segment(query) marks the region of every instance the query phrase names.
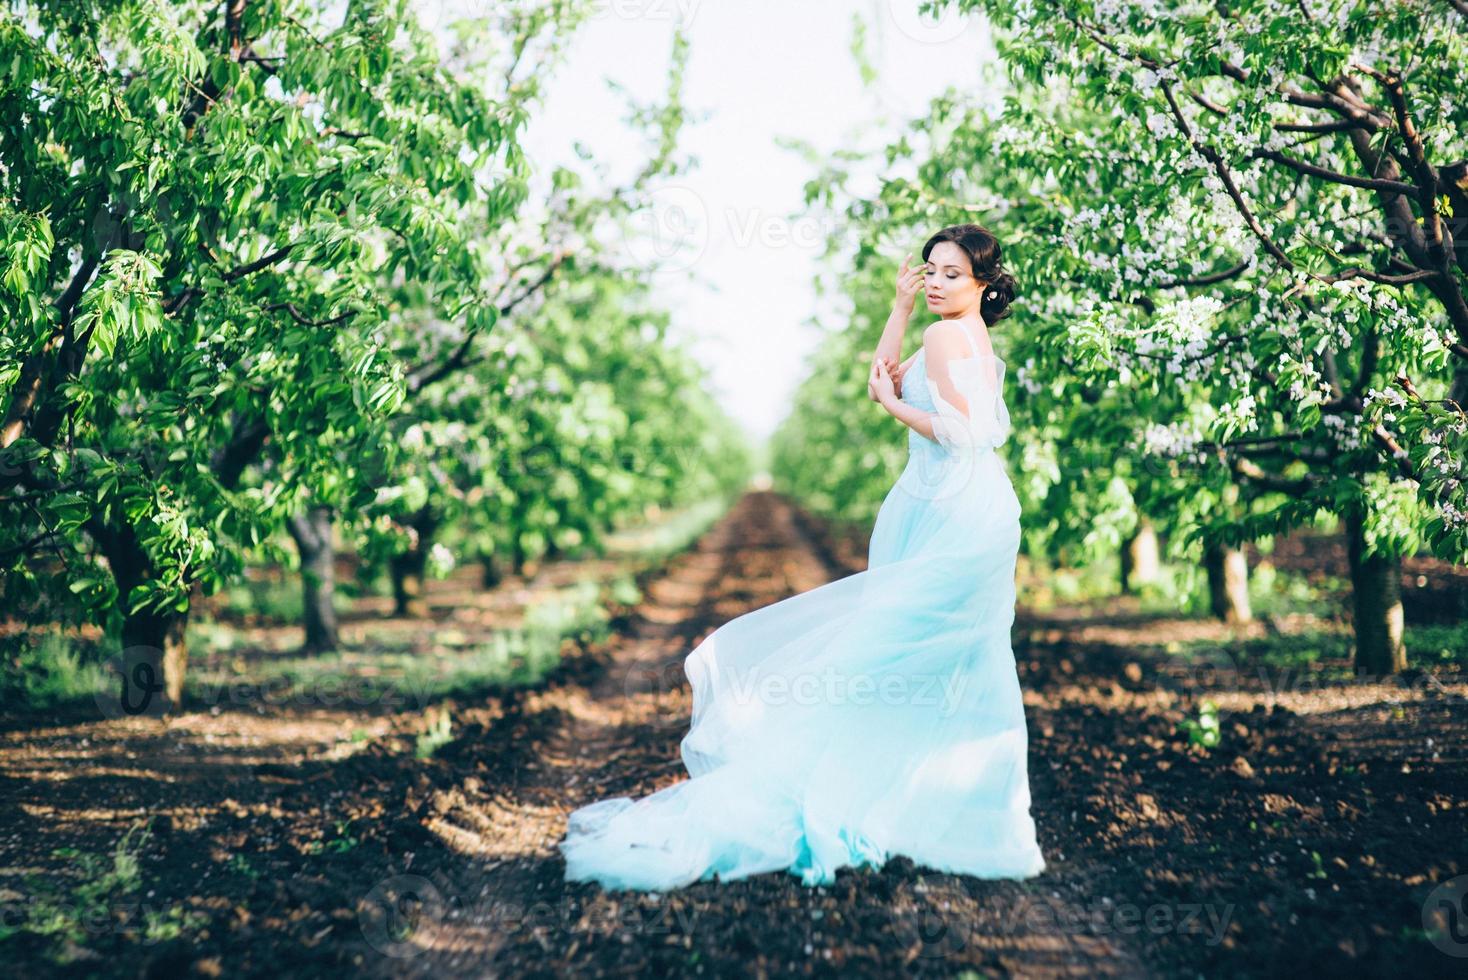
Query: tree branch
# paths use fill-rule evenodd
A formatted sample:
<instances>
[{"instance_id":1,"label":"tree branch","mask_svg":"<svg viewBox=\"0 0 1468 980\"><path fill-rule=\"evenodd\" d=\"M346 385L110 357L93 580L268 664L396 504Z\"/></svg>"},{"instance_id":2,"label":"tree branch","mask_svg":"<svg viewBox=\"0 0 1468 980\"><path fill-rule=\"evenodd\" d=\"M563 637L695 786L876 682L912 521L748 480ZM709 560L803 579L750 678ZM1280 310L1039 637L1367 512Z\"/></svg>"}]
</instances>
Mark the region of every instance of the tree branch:
<instances>
[{"instance_id":1,"label":"tree branch","mask_svg":"<svg viewBox=\"0 0 1468 980\"><path fill-rule=\"evenodd\" d=\"M1359 278L1383 284L1402 285L1441 277L1441 273L1433 270L1419 269L1405 275L1390 275L1355 267L1336 273L1312 276L1323 284Z\"/></svg>"},{"instance_id":2,"label":"tree branch","mask_svg":"<svg viewBox=\"0 0 1468 980\"><path fill-rule=\"evenodd\" d=\"M269 435L269 427L263 419L257 419L238 429L230 443L217 453L212 461L211 468L219 482L228 489L233 489L237 486L245 468L259 453Z\"/></svg>"},{"instance_id":3,"label":"tree branch","mask_svg":"<svg viewBox=\"0 0 1468 980\"><path fill-rule=\"evenodd\" d=\"M477 362L467 357L477 336L477 330L469 332L451 355L435 365L421 364L409 371L408 391L411 396L457 370ZM560 249L537 278L518 294L499 307L498 314L502 317L509 315L521 302L545 286L570 254L568 250Z\"/></svg>"},{"instance_id":4,"label":"tree branch","mask_svg":"<svg viewBox=\"0 0 1468 980\"><path fill-rule=\"evenodd\" d=\"M1447 264L1446 246L1451 242L1444 242L1444 229L1436 207L1439 179L1437 171L1427 159L1425 148L1407 104L1404 86L1400 72L1384 73L1365 65L1358 65L1359 69L1377 80L1387 93L1392 103L1398 129L1402 136L1405 148L1416 177L1418 198L1429 248L1440 261L1440 267L1445 273Z\"/></svg>"},{"instance_id":5,"label":"tree branch","mask_svg":"<svg viewBox=\"0 0 1468 980\"><path fill-rule=\"evenodd\" d=\"M1262 148L1257 148L1249 153L1248 158L1270 159L1290 167L1306 175L1341 184L1388 193L1411 195L1419 190L1415 185L1399 181L1357 177L1332 171L1289 156L1281 152Z\"/></svg>"},{"instance_id":6,"label":"tree branch","mask_svg":"<svg viewBox=\"0 0 1468 980\"><path fill-rule=\"evenodd\" d=\"M1153 288L1162 289L1173 288L1179 286L1194 286L1209 285L1236 277L1252 266L1248 261L1242 261L1232 267L1216 272L1194 277L1183 277L1154 284Z\"/></svg>"},{"instance_id":7,"label":"tree branch","mask_svg":"<svg viewBox=\"0 0 1468 980\"><path fill-rule=\"evenodd\" d=\"M1296 132L1320 134L1326 134L1345 131L1353 129L1368 128L1363 122L1355 119L1342 119L1324 123L1276 123L1274 127L1279 132Z\"/></svg>"},{"instance_id":8,"label":"tree branch","mask_svg":"<svg viewBox=\"0 0 1468 980\"><path fill-rule=\"evenodd\" d=\"M261 270L286 258L297 244L290 244L282 247L254 261L223 273L222 278L227 282L232 282Z\"/></svg>"},{"instance_id":9,"label":"tree branch","mask_svg":"<svg viewBox=\"0 0 1468 980\"><path fill-rule=\"evenodd\" d=\"M1262 489L1283 493L1293 496L1302 496L1313 488L1316 482L1308 476L1295 479L1286 478L1274 473L1270 473L1251 460L1237 455L1232 455L1227 459L1233 474Z\"/></svg>"},{"instance_id":10,"label":"tree branch","mask_svg":"<svg viewBox=\"0 0 1468 980\"><path fill-rule=\"evenodd\" d=\"M292 302L279 302L264 308L266 312L272 312L283 309L297 322L303 325L318 327L330 326L347 321L356 315L357 311L350 310L331 318L320 320L314 320L307 317Z\"/></svg>"},{"instance_id":11,"label":"tree branch","mask_svg":"<svg viewBox=\"0 0 1468 980\"><path fill-rule=\"evenodd\" d=\"M1285 268L1293 270L1294 264L1271 239L1243 198L1234 181L1230 170L1220 154L1213 148L1195 135L1177 103L1170 83L1163 79L1160 85L1171 109L1178 129L1196 150L1212 163L1216 173L1246 224L1269 253Z\"/></svg>"}]
</instances>

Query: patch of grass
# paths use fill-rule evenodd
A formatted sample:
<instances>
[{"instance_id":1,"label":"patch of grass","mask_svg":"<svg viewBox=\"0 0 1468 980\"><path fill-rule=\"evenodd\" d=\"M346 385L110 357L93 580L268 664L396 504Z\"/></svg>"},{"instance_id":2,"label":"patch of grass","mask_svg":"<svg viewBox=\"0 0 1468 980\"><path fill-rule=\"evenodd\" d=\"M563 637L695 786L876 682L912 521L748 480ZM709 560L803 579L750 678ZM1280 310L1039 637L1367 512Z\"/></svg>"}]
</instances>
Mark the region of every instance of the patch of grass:
<instances>
[{"instance_id":1,"label":"patch of grass","mask_svg":"<svg viewBox=\"0 0 1468 980\"><path fill-rule=\"evenodd\" d=\"M1343 597L1349 595L1349 582L1330 575L1314 583L1303 573L1278 569L1269 561L1262 561L1250 568L1248 587L1250 607L1255 616L1278 616L1288 614L1305 614L1328 619L1340 611ZM1201 563L1166 561L1160 564L1158 579L1143 584L1138 588L1139 605L1144 612L1180 613L1187 616L1211 616L1207 574Z\"/></svg>"},{"instance_id":2,"label":"patch of grass","mask_svg":"<svg viewBox=\"0 0 1468 980\"><path fill-rule=\"evenodd\" d=\"M1290 667L1294 668L1319 665L1323 661L1350 660L1354 647L1353 637L1346 631L1334 632L1316 629L1292 634L1249 640L1240 645L1240 660L1272 667Z\"/></svg>"},{"instance_id":3,"label":"patch of grass","mask_svg":"<svg viewBox=\"0 0 1468 980\"><path fill-rule=\"evenodd\" d=\"M496 687L516 687L537 684L560 663L567 642L589 643L606 637L609 628L601 584L588 579L561 590L527 609L520 626L495 631L484 641L470 644L445 641L426 654L405 645L396 649L379 643L370 648L241 664L221 663L191 671L187 683L190 700L227 707L256 703L365 707L380 705L422 707L443 697L474 695ZM606 590L625 597L636 586L626 581L606 585Z\"/></svg>"},{"instance_id":4,"label":"patch of grass","mask_svg":"<svg viewBox=\"0 0 1468 980\"><path fill-rule=\"evenodd\" d=\"M612 533L609 550L620 570L600 581L589 577L527 608L519 627L496 630L485 640L470 642L459 630L447 629L429 654L422 652L411 637L375 642L369 647L317 655L273 657L269 659L217 657L195 663L187 679L187 695L195 704L246 707L256 703L364 707L380 705L421 709L439 698L475 695L494 688L535 685L560 663L568 642L591 643L605 638L610 630L607 604L633 605L641 599L635 573L687 548L729 509L730 499L715 497ZM225 624L203 622L191 627L191 649L225 655L240 648L240 635ZM287 599L280 583L248 583L236 595L237 612L248 608L249 594L276 595L262 610L271 616L299 608L299 597Z\"/></svg>"},{"instance_id":5,"label":"patch of grass","mask_svg":"<svg viewBox=\"0 0 1468 980\"><path fill-rule=\"evenodd\" d=\"M435 718L424 732L419 734L416 740L415 753L416 758L421 759L429 758L440 748L452 740L452 724L449 710L444 706L437 714Z\"/></svg>"},{"instance_id":6,"label":"patch of grass","mask_svg":"<svg viewBox=\"0 0 1468 980\"><path fill-rule=\"evenodd\" d=\"M283 568L283 575L270 574L262 578L236 581L225 586L213 601L221 619L243 619L254 616L273 623L294 624L302 621L304 614L304 597L300 571ZM371 586L347 580L336 582L333 591L333 606L339 614L350 611L354 599L359 593L372 591Z\"/></svg>"},{"instance_id":7,"label":"patch of grass","mask_svg":"<svg viewBox=\"0 0 1468 980\"><path fill-rule=\"evenodd\" d=\"M52 943L52 956L59 962L66 961L68 946L82 946L102 934L123 935L151 943L172 939L200 927L208 919L201 914L176 905L161 909L135 899L142 885L140 856L151 836L147 821L139 821L127 829L108 854L95 854L68 847L55 849L52 856L68 859L70 865L63 874L71 883L59 885L49 880L33 877L27 880L31 892L22 915L0 917L0 943L22 933L42 937Z\"/></svg>"},{"instance_id":8,"label":"patch of grass","mask_svg":"<svg viewBox=\"0 0 1468 980\"><path fill-rule=\"evenodd\" d=\"M615 603L625 606L632 606L641 601L643 595L632 576L627 574L616 576L608 585L606 589L607 596Z\"/></svg>"},{"instance_id":9,"label":"patch of grass","mask_svg":"<svg viewBox=\"0 0 1468 980\"><path fill-rule=\"evenodd\" d=\"M260 870L254 867L246 856L235 852L225 864L229 870L253 881L258 880L261 876Z\"/></svg>"},{"instance_id":10,"label":"patch of grass","mask_svg":"<svg viewBox=\"0 0 1468 980\"><path fill-rule=\"evenodd\" d=\"M1026 607L1042 612L1057 605L1102 603L1120 594L1119 573L1114 561L1097 561L1081 567L1053 566L1047 561L1025 557L1021 563L1020 592ZM1249 588L1250 606L1256 616L1302 613L1329 619L1340 611L1343 597L1349 595L1349 581L1332 575L1313 582L1303 573L1278 569L1266 559L1250 568ZM1210 601L1206 571L1200 562L1171 558L1160 561L1156 578L1136 585L1134 589L1140 611L1145 613L1192 616L1210 616Z\"/></svg>"},{"instance_id":11,"label":"patch of grass","mask_svg":"<svg viewBox=\"0 0 1468 980\"><path fill-rule=\"evenodd\" d=\"M1315 682L1348 681L1354 676L1350 658L1354 642L1347 628L1337 632L1319 628L1290 634L1236 641L1224 644L1209 640L1167 642L1159 647L1173 659L1171 666L1199 683L1232 687L1244 677L1259 677L1272 684L1295 684L1307 675Z\"/></svg>"},{"instance_id":12,"label":"patch of grass","mask_svg":"<svg viewBox=\"0 0 1468 980\"><path fill-rule=\"evenodd\" d=\"M144 938L147 943L156 943L176 939L185 934L197 931L207 924L208 918L202 913L189 910L177 905L173 905L162 911L149 907L144 907Z\"/></svg>"},{"instance_id":13,"label":"patch of grass","mask_svg":"<svg viewBox=\"0 0 1468 980\"><path fill-rule=\"evenodd\" d=\"M1156 579L1140 583L1137 588L1139 607L1143 612L1162 614L1203 615L1208 612L1208 599L1206 575L1199 565L1171 562L1160 562Z\"/></svg>"},{"instance_id":14,"label":"patch of grass","mask_svg":"<svg viewBox=\"0 0 1468 980\"><path fill-rule=\"evenodd\" d=\"M109 683L108 673L95 645L67 637L53 629L39 634L20 634L3 642L4 669L0 671L0 706L11 708L22 706L45 709L71 702L91 699Z\"/></svg>"},{"instance_id":15,"label":"patch of grass","mask_svg":"<svg viewBox=\"0 0 1468 980\"><path fill-rule=\"evenodd\" d=\"M656 564L684 550L701 536L729 510L735 498L727 496L716 496L667 512L655 512L656 516L648 520L624 526L610 536L609 553L616 557L629 558L641 564Z\"/></svg>"},{"instance_id":16,"label":"patch of grass","mask_svg":"<svg viewBox=\"0 0 1468 980\"><path fill-rule=\"evenodd\" d=\"M315 855L327 853L345 853L354 849L360 842L358 838L349 833L351 820L337 820L333 822L336 836L329 838L308 841L302 849L304 853ZM443 717L447 718L447 711L443 711ZM420 759L427 756L420 754ZM420 747L423 742L420 736ZM443 741L448 741L446 736Z\"/></svg>"},{"instance_id":17,"label":"patch of grass","mask_svg":"<svg viewBox=\"0 0 1468 980\"><path fill-rule=\"evenodd\" d=\"M1447 625L1426 625L1408 626L1404 634L1409 663L1425 666L1447 664L1455 664L1468 667L1468 622Z\"/></svg>"},{"instance_id":18,"label":"patch of grass","mask_svg":"<svg viewBox=\"0 0 1468 980\"><path fill-rule=\"evenodd\" d=\"M1119 589L1114 570L1100 562L1080 567L1058 566L1042 559L1022 556L1017 586L1021 601L1027 608L1043 612L1061 605L1098 601L1115 595Z\"/></svg>"},{"instance_id":19,"label":"patch of grass","mask_svg":"<svg viewBox=\"0 0 1468 980\"><path fill-rule=\"evenodd\" d=\"M301 584L295 576L289 575L280 579L248 580L233 582L221 589L217 601L219 612L223 618L242 618L258 616L269 621L285 623L301 622L303 614L303 597Z\"/></svg>"},{"instance_id":20,"label":"patch of grass","mask_svg":"<svg viewBox=\"0 0 1468 980\"><path fill-rule=\"evenodd\" d=\"M1261 561L1249 570L1249 593L1251 609L1256 616L1302 613L1322 617L1330 617L1340 611L1343 596L1349 596L1350 582L1336 576L1326 576L1317 583L1311 582L1304 573L1277 569L1271 562Z\"/></svg>"}]
</instances>

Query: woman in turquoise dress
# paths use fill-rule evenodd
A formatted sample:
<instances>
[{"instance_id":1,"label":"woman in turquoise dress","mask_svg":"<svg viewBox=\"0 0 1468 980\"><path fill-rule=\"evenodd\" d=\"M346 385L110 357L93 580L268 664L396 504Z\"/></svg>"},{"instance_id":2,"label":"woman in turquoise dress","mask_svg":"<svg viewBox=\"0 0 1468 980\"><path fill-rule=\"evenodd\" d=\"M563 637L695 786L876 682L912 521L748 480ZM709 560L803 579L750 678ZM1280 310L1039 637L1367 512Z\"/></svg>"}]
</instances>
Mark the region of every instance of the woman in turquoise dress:
<instances>
[{"instance_id":1,"label":"woman in turquoise dress","mask_svg":"<svg viewBox=\"0 0 1468 980\"><path fill-rule=\"evenodd\" d=\"M900 267L893 310L874 355L867 394L908 428L908 464L878 509L865 570L755 610L721 625L685 657L684 668L693 692L692 719L679 751L690 777L640 799L616 796L575 809L560 847L568 880L597 881L608 889L667 890L697 881L728 880L784 869L809 885L830 884L841 867L879 866L899 854L931 869L988 878L1028 878L1045 869L1030 811L1026 723L1011 642L1021 510L998 449L1011 425L1002 395L1004 363L992 350L986 326L1006 316L1014 288L994 236L975 224L939 230L922 248L923 268ZM921 348L900 366L896 361L919 289L938 320L925 329Z\"/></svg>"}]
</instances>

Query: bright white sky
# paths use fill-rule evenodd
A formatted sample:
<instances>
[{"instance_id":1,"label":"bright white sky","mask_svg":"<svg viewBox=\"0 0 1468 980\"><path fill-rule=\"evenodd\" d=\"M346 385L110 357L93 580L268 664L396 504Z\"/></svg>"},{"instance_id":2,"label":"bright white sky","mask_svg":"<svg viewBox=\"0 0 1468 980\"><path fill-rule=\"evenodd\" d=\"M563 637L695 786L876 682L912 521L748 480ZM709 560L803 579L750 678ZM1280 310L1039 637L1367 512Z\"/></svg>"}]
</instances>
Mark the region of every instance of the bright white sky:
<instances>
[{"instance_id":1,"label":"bright white sky","mask_svg":"<svg viewBox=\"0 0 1468 980\"><path fill-rule=\"evenodd\" d=\"M657 197L654 221L687 247L664 261L662 300L696 357L711 368L715 396L758 442L779 424L804 373L804 359L821 335L810 319L839 328L840 310L818 310L816 278L831 274L817 260L825 233L815 219L794 219L812 168L795 152L776 145L777 136L795 136L825 153L848 146L884 146L904 119L923 113L930 98L949 86L977 87L981 63L994 57L986 23L949 13L942 21L918 17L918 0L604 0L574 41L526 135L528 154L546 172L557 162L587 171L571 150L573 139L586 144L620 184L647 158L647 146L623 125L624 103L601 79L613 78L643 102L662 97L675 24L689 24L690 54L683 100L696 120L684 129L682 149L699 162ZM850 48L854 15L867 21L868 53L880 76L873 88L864 89ZM653 255L652 240L629 245Z\"/></svg>"}]
</instances>

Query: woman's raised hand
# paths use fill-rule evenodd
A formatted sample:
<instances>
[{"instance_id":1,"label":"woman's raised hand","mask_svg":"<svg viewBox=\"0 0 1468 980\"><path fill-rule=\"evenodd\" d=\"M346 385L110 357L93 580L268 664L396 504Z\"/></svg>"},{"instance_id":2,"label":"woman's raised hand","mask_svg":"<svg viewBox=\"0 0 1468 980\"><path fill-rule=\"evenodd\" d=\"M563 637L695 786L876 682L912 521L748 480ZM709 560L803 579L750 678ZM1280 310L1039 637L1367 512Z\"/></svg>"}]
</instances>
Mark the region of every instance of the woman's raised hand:
<instances>
[{"instance_id":1,"label":"woman's raised hand","mask_svg":"<svg viewBox=\"0 0 1468 980\"><path fill-rule=\"evenodd\" d=\"M895 302L900 305L904 305L910 308L914 305L916 294L924 288L925 267L911 268L909 263L912 256L909 252L903 261L896 280L896 293Z\"/></svg>"}]
</instances>

